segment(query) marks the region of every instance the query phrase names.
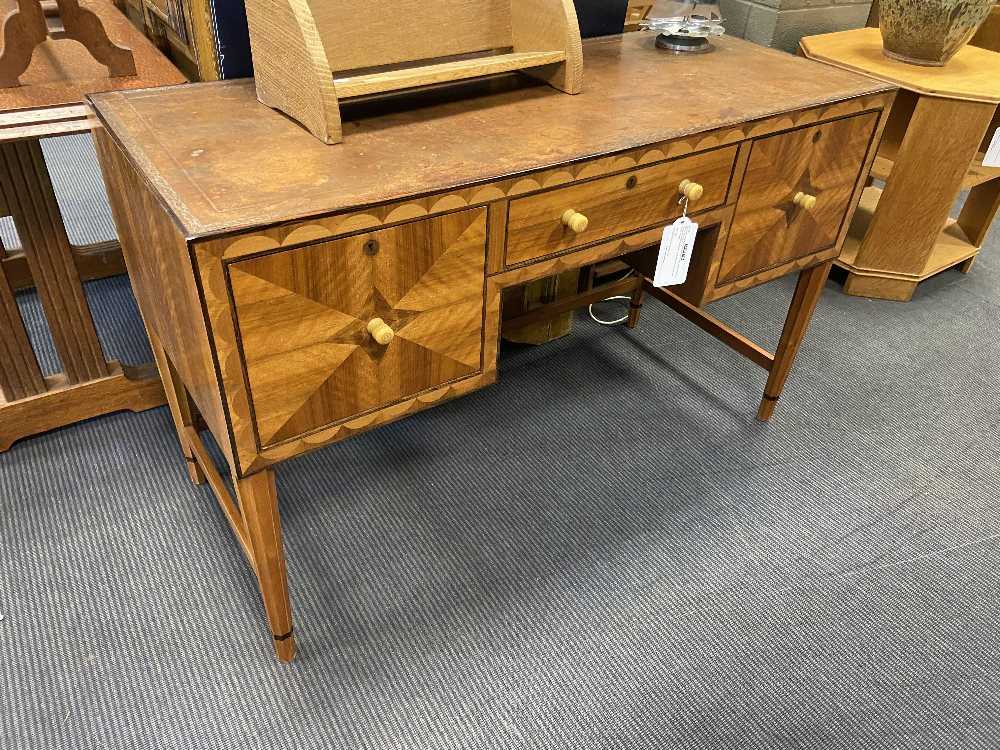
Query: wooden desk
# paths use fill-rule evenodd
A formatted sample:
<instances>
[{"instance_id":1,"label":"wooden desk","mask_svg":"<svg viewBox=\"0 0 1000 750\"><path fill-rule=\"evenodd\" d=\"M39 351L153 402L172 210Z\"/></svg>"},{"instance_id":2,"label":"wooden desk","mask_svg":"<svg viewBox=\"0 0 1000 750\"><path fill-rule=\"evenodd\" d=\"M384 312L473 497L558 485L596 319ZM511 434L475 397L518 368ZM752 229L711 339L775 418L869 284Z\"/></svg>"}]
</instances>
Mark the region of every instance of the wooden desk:
<instances>
[{"instance_id":1,"label":"wooden desk","mask_svg":"<svg viewBox=\"0 0 1000 750\"><path fill-rule=\"evenodd\" d=\"M774 408L864 183L893 92L886 84L732 39L721 39L714 53L687 60L656 51L651 33L593 40L585 45L585 91L575 97L509 77L347 107L344 142L330 147L256 100L250 81L212 83L159 91L105 94L91 99L105 129L95 134L134 286L154 346L191 478L210 482L259 580L277 655L287 661L294 653L273 467L281 462L495 382L502 289L618 256L647 273L663 226L680 215L679 186L685 179L701 183L704 195L690 207L702 225L689 282L676 290L653 289L647 281L633 292L636 307L644 289L771 372L759 415L767 420ZM701 304L794 272L802 272L778 350L772 355L701 311ZM224 452L238 497L232 498L201 442L201 419ZM568 209L588 217L574 230L562 224ZM642 81L642 97L621 83Z\"/></svg>"},{"instance_id":2,"label":"wooden desk","mask_svg":"<svg viewBox=\"0 0 1000 750\"><path fill-rule=\"evenodd\" d=\"M83 46L72 40L46 41L35 50L30 67L21 78L21 86L0 89L0 215L11 215L24 249L16 254L0 253L0 452L20 438L113 411L146 409L164 403L157 373L149 365L132 368L105 359L81 283L78 267L86 269L88 260L113 258L117 248L85 248L75 253L66 233L39 142L41 138L89 131L89 109L83 101L86 94L102 90L136 88L183 82L183 77L160 54L108 1L84 0L80 5L99 14L111 39L134 50L137 76L107 78L107 69L93 59ZM11 288L23 286L26 275L35 284L64 372L44 378L27 334ZM11 0L0 0L0 9L13 7Z\"/></svg>"},{"instance_id":3,"label":"wooden desk","mask_svg":"<svg viewBox=\"0 0 1000 750\"><path fill-rule=\"evenodd\" d=\"M874 27L804 38L800 48L808 58L864 73L901 86L871 176L886 182L885 190L871 186L865 192L838 264L849 272L844 289L847 294L901 301L910 300L920 282L954 266L968 273L1000 208L1000 168L983 167L985 151L1000 122L1000 53L971 46L962 49L946 66L937 68L906 64L883 56L880 32ZM957 222L948 217L962 191L970 191Z\"/></svg>"}]
</instances>

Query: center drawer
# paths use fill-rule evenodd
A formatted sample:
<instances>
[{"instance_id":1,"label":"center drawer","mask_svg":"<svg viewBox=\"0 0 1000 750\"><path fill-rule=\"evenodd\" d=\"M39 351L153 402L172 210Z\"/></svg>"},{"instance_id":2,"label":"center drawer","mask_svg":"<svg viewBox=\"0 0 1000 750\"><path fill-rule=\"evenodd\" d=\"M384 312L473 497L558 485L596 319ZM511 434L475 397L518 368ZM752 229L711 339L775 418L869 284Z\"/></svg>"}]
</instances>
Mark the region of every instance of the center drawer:
<instances>
[{"instance_id":1,"label":"center drawer","mask_svg":"<svg viewBox=\"0 0 1000 750\"><path fill-rule=\"evenodd\" d=\"M685 179L697 183L705 189L701 198L690 206L691 212L722 206L726 201L738 147L730 146L602 178L512 200L509 209L506 266L513 266L667 222L681 215L679 186ZM576 222L577 232L563 221L567 211L586 218L586 229Z\"/></svg>"},{"instance_id":2,"label":"center drawer","mask_svg":"<svg viewBox=\"0 0 1000 750\"><path fill-rule=\"evenodd\" d=\"M231 263L228 269L244 367L260 448L271 446L330 425L403 401L416 394L481 372L485 266L486 209L473 209L360 235L270 253Z\"/></svg>"}]
</instances>

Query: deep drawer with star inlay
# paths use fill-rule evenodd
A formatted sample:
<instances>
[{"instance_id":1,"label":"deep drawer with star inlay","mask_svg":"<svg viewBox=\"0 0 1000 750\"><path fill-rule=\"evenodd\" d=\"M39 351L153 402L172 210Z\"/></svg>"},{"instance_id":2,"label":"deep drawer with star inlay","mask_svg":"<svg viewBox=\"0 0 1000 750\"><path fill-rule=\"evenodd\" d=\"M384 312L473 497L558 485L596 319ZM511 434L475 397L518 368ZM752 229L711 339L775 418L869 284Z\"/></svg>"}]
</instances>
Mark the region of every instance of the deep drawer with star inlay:
<instances>
[{"instance_id":1,"label":"deep drawer with star inlay","mask_svg":"<svg viewBox=\"0 0 1000 750\"><path fill-rule=\"evenodd\" d=\"M833 247L851 209L851 199L878 123L879 113L870 112L758 139L753 142L731 230L718 275L718 284L730 282Z\"/></svg>"},{"instance_id":2,"label":"deep drawer with star inlay","mask_svg":"<svg viewBox=\"0 0 1000 750\"><path fill-rule=\"evenodd\" d=\"M245 373L260 448L272 446L365 413L384 408L425 391L481 373L486 231L486 209L473 209L334 240L252 256L229 265L230 284Z\"/></svg>"}]
</instances>

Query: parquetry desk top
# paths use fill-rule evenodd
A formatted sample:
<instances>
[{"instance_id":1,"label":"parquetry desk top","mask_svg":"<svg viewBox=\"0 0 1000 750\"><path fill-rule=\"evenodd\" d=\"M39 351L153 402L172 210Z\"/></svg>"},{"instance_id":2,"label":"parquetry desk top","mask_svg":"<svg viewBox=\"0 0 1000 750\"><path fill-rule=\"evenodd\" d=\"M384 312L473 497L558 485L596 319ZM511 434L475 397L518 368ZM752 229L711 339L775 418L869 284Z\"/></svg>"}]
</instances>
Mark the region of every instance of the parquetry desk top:
<instances>
[{"instance_id":1,"label":"parquetry desk top","mask_svg":"<svg viewBox=\"0 0 1000 750\"><path fill-rule=\"evenodd\" d=\"M189 238L282 222L454 189L625 150L893 88L883 82L731 38L716 40L716 52L688 58L666 55L654 47L652 34L635 33L589 41L585 46L584 92L573 97L545 86L495 79L462 87L345 107L344 143L326 146L293 121L257 102L252 81L217 82L147 91L106 93L90 98L101 119L164 201Z\"/></svg>"}]
</instances>

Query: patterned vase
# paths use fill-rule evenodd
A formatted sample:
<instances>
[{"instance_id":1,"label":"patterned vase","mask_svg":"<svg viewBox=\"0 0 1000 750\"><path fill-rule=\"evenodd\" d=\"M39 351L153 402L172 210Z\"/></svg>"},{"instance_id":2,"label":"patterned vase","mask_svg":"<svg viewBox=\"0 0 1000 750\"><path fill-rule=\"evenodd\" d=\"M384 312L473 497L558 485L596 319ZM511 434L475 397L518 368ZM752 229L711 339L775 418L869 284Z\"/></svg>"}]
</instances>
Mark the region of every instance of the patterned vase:
<instances>
[{"instance_id":1,"label":"patterned vase","mask_svg":"<svg viewBox=\"0 0 1000 750\"><path fill-rule=\"evenodd\" d=\"M970 40L989 14L995 0L880 0L879 12L884 51L887 56L909 63L930 66L943 66Z\"/></svg>"}]
</instances>

